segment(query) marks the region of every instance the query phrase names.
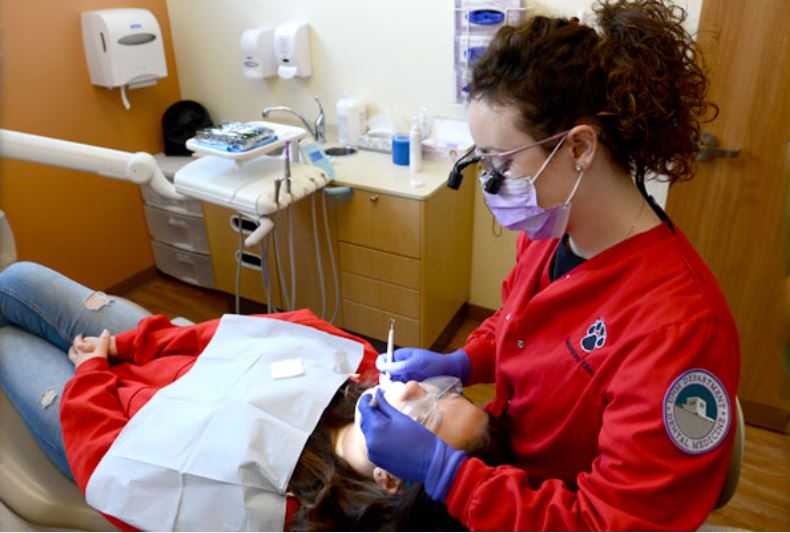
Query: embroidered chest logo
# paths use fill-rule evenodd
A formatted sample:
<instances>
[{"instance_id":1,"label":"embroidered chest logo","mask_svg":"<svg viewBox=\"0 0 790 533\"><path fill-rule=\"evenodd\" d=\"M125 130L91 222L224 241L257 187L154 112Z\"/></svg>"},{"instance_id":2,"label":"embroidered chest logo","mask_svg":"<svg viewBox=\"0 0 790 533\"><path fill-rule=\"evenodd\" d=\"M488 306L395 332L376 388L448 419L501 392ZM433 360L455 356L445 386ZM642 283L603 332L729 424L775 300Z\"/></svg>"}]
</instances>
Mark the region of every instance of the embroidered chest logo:
<instances>
[{"instance_id":1,"label":"embroidered chest logo","mask_svg":"<svg viewBox=\"0 0 790 533\"><path fill-rule=\"evenodd\" d=\"M719 379L707 370L693 369L683 373L675 379L668 389L663 402L663 411L664 424L671 441L682 451L694 455L706 453L718 447L724 440L729 430L732 420L730 400L725 388Z\"/></svg>"},{"instance_id":2,"label":"embroidered chest logo","mask_svg":"<svg viewBox=\"0 0 790 533\"><path fill-rule=\"evenodd\" d=\"M603 318L599 318L592 324L588 327L586 336L583 337L580 342L580 346L585 352L589 353L596 349L600 349L605 345L607 337L607 333L605 324Z\"/></svg>"}]
</instances>

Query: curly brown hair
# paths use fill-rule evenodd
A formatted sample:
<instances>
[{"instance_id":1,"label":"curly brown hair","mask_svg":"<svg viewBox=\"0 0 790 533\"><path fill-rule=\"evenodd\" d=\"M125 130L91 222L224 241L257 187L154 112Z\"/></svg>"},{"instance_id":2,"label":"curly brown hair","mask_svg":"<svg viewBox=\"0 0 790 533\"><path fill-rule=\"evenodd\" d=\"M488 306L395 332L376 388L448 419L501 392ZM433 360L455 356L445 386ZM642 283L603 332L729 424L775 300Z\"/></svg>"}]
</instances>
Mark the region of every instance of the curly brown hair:
<instances>
[{"instance_id":1,"label":"curly brown hair","mask_svg":"<svg viewBox=\"0 0 790 533\"><path fill-rule=\"evenodd\" d=\"M360 475L344 460L335 454L333 447L333 432L353 421L357 400L366 388L354 382L347 382L338 391L322 415L316 428L308 439L289 483L288 489L299 505L289 524L291 531L464 531L463 525L448 514L446 507L428 497L421 484L410 484L396 495L389 495L370 478ZM467 453L491 465L511 463L511 454L504 426L498 419L490 417L480 434L471 440Z\"/></svg>"},{"instance_id":2,"label":"curly brown hair","mask_svg":"<svg viewBox=\"0 0 790 533\"><path fill-rule=\"evenodd\" d=\"M701 122L714 119L719 109L706 99L708 84L693 37L681 26L687 15L682 8L657 0L600 0L595 7L598 31L575 20L535 16L519 26L501 28L483 55L473 68L470 88L473 98L482 98L498 104L514 104L521 110L521 127L537 139L545 138L580 124L590 124L599 128L599 140L607 146L616 162L629 170L643 195L645 178L648 173L666 176L670 183L691 179L694 174Z\"/></svg>"}]
</instances>

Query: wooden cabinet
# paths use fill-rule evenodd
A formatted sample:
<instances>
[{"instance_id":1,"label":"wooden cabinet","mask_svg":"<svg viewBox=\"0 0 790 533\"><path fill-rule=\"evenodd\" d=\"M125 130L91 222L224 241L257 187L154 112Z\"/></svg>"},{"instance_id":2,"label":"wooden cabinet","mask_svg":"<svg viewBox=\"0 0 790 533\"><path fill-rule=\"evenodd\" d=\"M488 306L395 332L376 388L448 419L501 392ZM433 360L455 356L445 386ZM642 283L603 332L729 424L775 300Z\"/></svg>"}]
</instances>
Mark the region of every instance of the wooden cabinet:
<instances>
[{"instance_id":1,"label":"wooden cabinet","mask_svg":"<svg viewBox=\"0 0 790 533\"><path fill-rule=\"evenodd\" d=\"M322 303L320 279L313 235L311 199L308 197L292 205L296 291L295 308L309 308L318 316L324 315L327 320L331 317L336 301L329 260L320 201L316 202L316 213L318 222L319 238L326 296ZM239 248L239 236L233 225L237 214L231 209L206 203L204 209L216 289L235 295L236 285L236 258ZM265 305L266 299L259 265L262 252L261 247L245 248L239 280L240 296ZM287 212L279 212L273 218L279 238L284 290L290 295L292 289L288 244ZM268 264L271 277L272 299L275 309L284 310L280 281L275 268L273 242L268 251ZM333 210L329 209L328 216L330 230L334 236ZM333 255L337 254L332 241Z\"/></svg>"},{"instance_id":2,"label":"wooden cabinet","mask_svg":"<svg viewBox=\"0 0 790 533\"><path fill-rule=\"evenodd\" d=\"M396 320L396 345L430 347L469 297L472 235L472 180L466 180L465 185L457 192L442 186L433 195L423 199L405 198L357 187L351 201L339 208L337 215L337 232L344 329L385 341L391 319Z\"/></svg>"}]
</instances>

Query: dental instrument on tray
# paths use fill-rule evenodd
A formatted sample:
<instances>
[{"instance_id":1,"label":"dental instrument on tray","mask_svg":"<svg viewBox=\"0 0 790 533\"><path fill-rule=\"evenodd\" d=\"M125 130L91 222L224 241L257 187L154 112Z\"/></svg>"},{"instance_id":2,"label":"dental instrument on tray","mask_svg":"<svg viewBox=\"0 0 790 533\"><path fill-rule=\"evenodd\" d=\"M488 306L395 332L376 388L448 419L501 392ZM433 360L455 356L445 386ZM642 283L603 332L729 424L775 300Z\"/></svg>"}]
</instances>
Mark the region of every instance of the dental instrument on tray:
<instances>
[{"instance_id":1,"label":"dental instrument on tray","mask_svg":"<svg viewBox=\"0 0 790 533\"><path fill-rule=\"evenodd\" d=\"M215 127L203 128L197 131L194 138L198 143L230 152L245 152L254 148L276 141L277 137L273 129L265 126L234 121L226 121Z\"/></svg>"}]
</instances>

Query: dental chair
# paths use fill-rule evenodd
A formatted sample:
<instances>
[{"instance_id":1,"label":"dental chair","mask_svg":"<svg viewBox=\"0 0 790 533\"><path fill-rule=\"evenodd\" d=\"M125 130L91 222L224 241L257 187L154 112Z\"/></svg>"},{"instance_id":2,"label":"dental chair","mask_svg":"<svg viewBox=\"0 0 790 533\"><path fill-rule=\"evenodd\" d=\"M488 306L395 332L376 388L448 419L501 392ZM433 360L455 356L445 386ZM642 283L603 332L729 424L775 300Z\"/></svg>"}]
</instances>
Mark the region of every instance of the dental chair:
<instances>
[{"instance_id":1,"label":"dental chair","mask_svg":"<svg viewBox=\"0 0 790 533\"><path fill-rule=\"evenodd\" d=\"M115 527L87 505L80 490L55 467L39 448L4 392L0 389L0 531L48 531L55 530L118 531ZM719 509L728 503L735 492L738 482L745 439L745 427L740 403L736 397L736 436L728 471L715 509ZM183 319L174 319L174 323L186 324L191 323Z\"/></svg>"},{"instance_id":2,"label":"dental chair","mask_svg":"<svg viewBox=\"0 0 790 533\"><path fill-rule=\"evenodd\" d=\"M40 449L5 393L0 389L0 531L42 531L55 530L118 531L115 527L87 505L81 492L75 484L61 473Z\"/></svg>"}]
</instances>

